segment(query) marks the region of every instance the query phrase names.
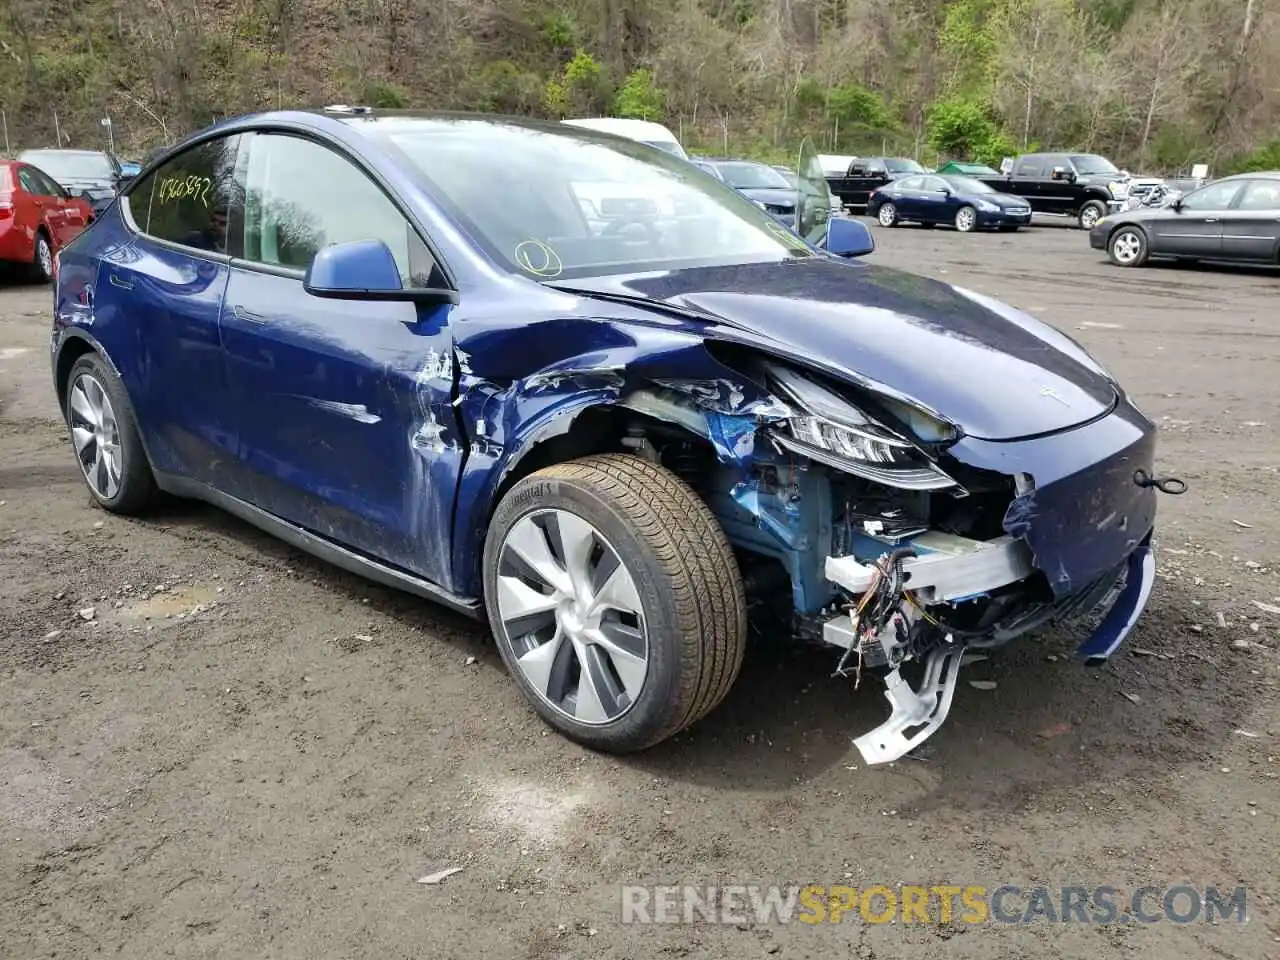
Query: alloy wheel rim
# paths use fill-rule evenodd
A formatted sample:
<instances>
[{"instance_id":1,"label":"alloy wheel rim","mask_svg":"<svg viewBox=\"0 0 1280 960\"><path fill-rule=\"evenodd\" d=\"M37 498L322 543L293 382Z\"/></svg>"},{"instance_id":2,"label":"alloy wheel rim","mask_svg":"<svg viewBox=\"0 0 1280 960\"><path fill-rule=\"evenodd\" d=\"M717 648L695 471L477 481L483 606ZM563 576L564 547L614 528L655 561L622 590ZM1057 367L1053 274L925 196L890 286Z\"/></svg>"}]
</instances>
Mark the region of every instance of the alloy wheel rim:
<instances>
[{"instance_id":1,"label":"alloy wheel rim","mask_svg":"<svg viewBox=\"0 0 1280 960\"><path fill-rule=\"evenodd\" d=\"M37 242L37 255L41 269L46 277L52 276L52 254L51 249L47 241L41 236Z\"/></svg>"},{"instance_id":2,"label":"alloy wheel rim","mask_svg":"<svg viewBox=\"0 0 1280 960\"><path fill-rule=\"evenodd\" d=\"M1091 229L1094 226L1099 218L1096 208L1090 207L1083 212L1081 219L1083 227Z\"/></svg>"},{"instance_id":3,"label":"alloy wheel rim","mask_svg":"<svg viewBox=\"0 0 1280 960\"><path fill-rule=\"evenodd\" d=\"M957 228L964 232L971 230L974 223L975 216L972 211L966 209L959 212L957 219Z\"/></svg>"},{"instance_id":4,"label":"alloy wheel rim","mask_svg":"<svg viewBox=\"0 0 1280 960\"><path fill-rule=\"evenodd\" d=\"M896 221L896 211L891 203L881 207L879 214L879 220L882 225L886 226L890 226Z\"/></svg>"},{"instance_id":5,"label":"alloy wheel rim","mask_svg":"<svg viewBox=\"0 0 1280 960\"><path fill-rule=\"evenodd\" d=\"M68 414L74 447L86 480L96 495L105 500L111 500L120 489L123 461L118 424L111 402L102 385L94 376L84 373L78 376L72 385L68 405Z\"/></svg>"},{"instance_id":6,"label":"alloy wheel rim","mask_svg":"<svg viewBox=\"0 0 1280 960\"><path fill-rule=\"evenodd\" d=\"M1123 263L1132 263L1136 258L1140 249L1140 243L1137 237L1129 231L1118 236L1113 243L1113 250L1117 259Z\"/></svg>"},{"instance_id":7,"label":"alloy wheel rim","mask_svg":"<svg viewBox=\"0 0 1280 960\"><path fill-rule=\"evenodd\" d=\"M634 579L612 545L596 528L573 512L549 508L521 516L508 533L499 554L496 588L498 612L510 658L543 702L578 723L594 726L615 722L632 709L648 676L649 648L644 614Z\"/></svg>"}]
</instances>

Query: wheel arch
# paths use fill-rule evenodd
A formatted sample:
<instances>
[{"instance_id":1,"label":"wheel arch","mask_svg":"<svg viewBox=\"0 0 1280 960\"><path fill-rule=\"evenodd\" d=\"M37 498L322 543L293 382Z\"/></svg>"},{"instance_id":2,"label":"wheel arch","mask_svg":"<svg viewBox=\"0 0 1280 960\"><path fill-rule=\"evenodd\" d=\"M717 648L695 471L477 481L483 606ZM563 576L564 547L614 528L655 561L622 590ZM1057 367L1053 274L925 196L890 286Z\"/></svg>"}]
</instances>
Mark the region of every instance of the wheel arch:
<instances>
[{"instance_id":1,"label":"wheel arch","mask_svg":"<svg viewBox=\"0 0 1280 960\"><path fill-rule=\"evenodd\" d=\"M66 401L67 380L74 364L83 356L90 353L96 354L104 360L119 378L119 370L99 341L90 334L78 328L65 329L54 360L54 382L60 410L65 411Z\"/></svg>"}]
</instances>

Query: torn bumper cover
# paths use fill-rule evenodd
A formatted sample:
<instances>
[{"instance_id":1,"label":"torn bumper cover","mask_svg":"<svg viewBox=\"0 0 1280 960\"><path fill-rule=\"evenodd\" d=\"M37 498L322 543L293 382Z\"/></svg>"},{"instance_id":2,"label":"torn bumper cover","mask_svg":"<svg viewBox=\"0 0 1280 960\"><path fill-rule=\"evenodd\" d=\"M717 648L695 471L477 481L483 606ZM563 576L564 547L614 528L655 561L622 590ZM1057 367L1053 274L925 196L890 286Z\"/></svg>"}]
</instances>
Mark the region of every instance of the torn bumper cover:
<instances>
[{"instance_id":1,"label":"torn bumper cover","mask_svg":"<svg viewBox=\"0 0 1280 960\"><path fill-rule=\"evenodd\" d=\"M1140 414L1128 408L1067 434L1012 443L964 440L954 454L966 465L1019 477L1023 486L1004 516L1005 536L982 542L931 530L913 538L897 560L896 573L911 602L904 606L907 623L893 623L878 634L888 672L884 679L892 713L884 723L853 741L868 764L886 763L902 757L940 727L950 707L966 648L998 645L1044 624L1063 620L1098 623L1076 649L1076 657L1091 663L1104 661L1116 651L1144 611L1156 577L1152 541L1157 493L1149 481L1156 431ZM980 632L950 631L943 616L932 619L926 611L948 612L1001 593L1039 595ZM886 568L886 553L874 558L859 550L860 555L828 556L825 565L826 578L854 598L874 591ZM825 642L858 653L859 665L866 648L866 632L858 633L858 612L852 606L849 613L823 623ZM910 633L912 608L942 630L940 643L902 653L893 640ZM912 657L924 661L925 675L918 691L899 674L899 664Z\"/></svg>"}]
</instances>

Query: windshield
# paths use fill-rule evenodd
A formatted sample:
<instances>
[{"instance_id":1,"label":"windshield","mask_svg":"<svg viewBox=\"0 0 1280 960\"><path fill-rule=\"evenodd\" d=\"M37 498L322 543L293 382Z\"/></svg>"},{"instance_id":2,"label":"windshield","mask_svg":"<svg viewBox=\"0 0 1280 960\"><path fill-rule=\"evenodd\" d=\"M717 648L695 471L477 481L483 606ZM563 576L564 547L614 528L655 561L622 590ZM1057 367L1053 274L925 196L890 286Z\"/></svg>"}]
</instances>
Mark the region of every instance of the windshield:
<instances>
[{"instance_id":1,"label":"windshield","mask_svg":"<svg viewBox=\"0 0 1280 960\"><path fill-rule=\"evenodd\" d=\"M886 158L884 162L887 170L894 173L922 173L927 171L918 163L910 159L896 158Z\"/></svg>"},{"instance_id":2,"label":"windshield","mask_svg":"<svg viewBox=\"0 0 1280 960\"><path fill-rule=\"evenodd\" d=\"M683 158L687 158L687 155L679 143L673 140L662 140L658 141L640 141L647 145L661 150L672 155Z\"/></svg>"},{"instance_id":3,"label":"windshield","mask_svg":"<svg viewBox=\"0 0 1280 960\"><path fill-rule=\"evenodd\" d=\"M82 153L48 150L25 151L21 157L22 161L38 167L56 180L99 179L110 179L115 176L115 169L106 155L97 153Z\"/></svg>"},{"instance_id":4,"label":"windshield","mask_svg":"<svg viewBox=\"0 0 1280 960\"><path fill-rule=\"evenodd\" d=\"M790 189L791 187L779 171L763 164L744 162L725 162L716 164L725 181L736 189Z\"/></svg>"},{"instance_id":5,"label":"windshield","mask_svg":"<svg viewBox=\"0 0 1280 960\"><path fill-rule=\"evenodd\" d=\"M1077 173L1081 175L1120 173L1118 169L1110 161L1103 157L1095 155L1073 155L1069 158Z\"/></svg>"},{"instance_id":6,"label":"windshield","mask_svg":"<svg viewBox=\"0 0 1280 960\"><path fill-rule=\"evenodd\" d=\"M391 118L367 119L373 134L385 137L426 180L433 196L488 254L511 271L544 280L780 260L815 255L810 247L745 197L697 172L691 163L586 130L492 120Z\"/></svg>"},{"instance_id":7,"label":"windshield","mask_svg":"<svg viewBox=\"0 0 1280 960\"><path fill-rule=\"evenodd\" d=\"M947 176L943 178L957 193L976 194L992 193L996 192L991 186L971 177L955 176Z\"/></svg>"}]
</instances>

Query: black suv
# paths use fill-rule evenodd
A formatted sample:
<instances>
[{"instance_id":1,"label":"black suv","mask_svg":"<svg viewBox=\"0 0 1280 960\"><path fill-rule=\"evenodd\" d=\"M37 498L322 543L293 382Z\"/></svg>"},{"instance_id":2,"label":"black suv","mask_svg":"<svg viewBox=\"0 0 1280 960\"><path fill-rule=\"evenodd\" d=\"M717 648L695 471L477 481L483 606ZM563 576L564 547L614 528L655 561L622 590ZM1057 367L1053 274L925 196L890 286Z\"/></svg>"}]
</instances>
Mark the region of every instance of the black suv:
<instances>
[{"instance_id":1,"label":"black suv","mask_svg":"<svg viewBox=\"0 0 1280 960\"><path fill-rule=\"evenodd\" d=\"M1080 227L1087 230L1110 211L1117 210L1128 196L1130 177L1102 156L1077 153L1038 153L1023 155L1001 166L1009 172L998 177L982 177L983 181L998 191L1026 198L1034 212L1070 216L1077 219Z\"/></svg>"},{"instance_id":2,"label":"black suv","mask_svg":"<svg viewBox=\"0 0 1280 960\"><path fill-rule=\"evenodd\" d=\"M872 193L881 186L900 177L928 172L920 164L910 158L890 157L853 158L843 176L827 176L829 191L837 197L843 206L866 206Z\"/></svg>"}]
</instances>

